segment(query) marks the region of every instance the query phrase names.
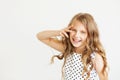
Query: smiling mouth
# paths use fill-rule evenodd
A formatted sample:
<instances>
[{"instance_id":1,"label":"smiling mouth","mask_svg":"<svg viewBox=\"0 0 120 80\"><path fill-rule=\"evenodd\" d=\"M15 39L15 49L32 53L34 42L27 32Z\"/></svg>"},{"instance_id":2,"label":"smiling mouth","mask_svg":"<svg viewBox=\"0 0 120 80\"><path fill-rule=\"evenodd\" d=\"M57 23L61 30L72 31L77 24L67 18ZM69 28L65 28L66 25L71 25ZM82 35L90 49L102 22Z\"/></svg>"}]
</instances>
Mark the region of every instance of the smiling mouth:
<instances>
[{"instance_id":1,"label":"smiling mouth","mask_svg":"<svg viewBox=\"0 0 120 80\"><path fill-rule=\"evenodd\" d=\"M83 41L78 39L73 39L74 42L77 43Z\"/></svg>"}]
</instances>

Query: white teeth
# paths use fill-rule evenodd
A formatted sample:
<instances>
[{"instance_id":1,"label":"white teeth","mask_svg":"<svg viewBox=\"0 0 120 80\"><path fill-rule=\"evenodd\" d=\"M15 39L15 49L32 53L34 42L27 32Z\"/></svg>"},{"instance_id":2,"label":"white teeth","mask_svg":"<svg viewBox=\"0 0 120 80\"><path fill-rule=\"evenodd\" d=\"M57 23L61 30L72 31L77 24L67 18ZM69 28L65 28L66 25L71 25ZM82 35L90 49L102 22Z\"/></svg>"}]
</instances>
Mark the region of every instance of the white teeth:
<instances>
[{"instance_id":1,"label":"white teeth","mask_svg":"<svg viewBox=\"0 0 120 80\"><path fill-rule=\"evenodd\" d=\"M74 40L75 42L79 42L81 40Z\"/></svg>"},{"instance_id":2,"label":"white teeth","mask_svg":"<svg viewBox=\"0 0 120 80\"><path fill-rule=\"evenodd\" d=\"M80 42L82 40L74 39L73 40L73 41L78 42Z\"/></svg>"}]
</instances>

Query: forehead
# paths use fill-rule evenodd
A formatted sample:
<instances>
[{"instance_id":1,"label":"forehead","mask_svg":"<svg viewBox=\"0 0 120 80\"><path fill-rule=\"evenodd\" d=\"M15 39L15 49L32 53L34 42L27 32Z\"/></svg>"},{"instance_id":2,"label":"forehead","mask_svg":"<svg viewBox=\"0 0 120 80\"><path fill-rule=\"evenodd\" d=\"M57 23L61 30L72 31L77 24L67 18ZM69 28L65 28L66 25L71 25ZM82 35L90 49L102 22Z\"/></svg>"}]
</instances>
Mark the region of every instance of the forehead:
<instances>
[{"instance_id":1,"label":"forehead","mask_svg":"<svg viewBox=\"0 0 120 80\"><path fill-rule=\"evenodd\" d=\"M86 30L86 27L79 21L74 21L72 25L71 29L77 29L80 30L78 29Z\"/></svg>"}]
</instances>

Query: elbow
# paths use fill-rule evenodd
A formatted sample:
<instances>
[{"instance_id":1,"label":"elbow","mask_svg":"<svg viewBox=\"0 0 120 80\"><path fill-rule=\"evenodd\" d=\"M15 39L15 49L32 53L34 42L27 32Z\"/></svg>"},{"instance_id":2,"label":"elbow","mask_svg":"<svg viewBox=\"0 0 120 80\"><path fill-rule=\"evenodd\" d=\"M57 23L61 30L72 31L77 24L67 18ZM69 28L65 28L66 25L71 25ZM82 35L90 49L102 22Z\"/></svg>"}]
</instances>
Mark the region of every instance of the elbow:
<instances>
[{"instance_id":1,"label":"elbow","mask_svg":"<svg viewBox=\"0 0 120 80\"><path fill-rule=\"evenodd\" d=\"M99 74L98 72L99 78L101 80L108 80L108 73L105 71L104 73L100 72Z\"/></svg>"},{"instance_id":2,"label":"elbow","mask_svg":"<svg viewBox=\"0 0 120 80\"><path fill-rule=\"evenodd\" d=\"M36 36L37 39L41 41L42 39L40 37L39 33L37 33Z\"/></svg>"}]
</instances>

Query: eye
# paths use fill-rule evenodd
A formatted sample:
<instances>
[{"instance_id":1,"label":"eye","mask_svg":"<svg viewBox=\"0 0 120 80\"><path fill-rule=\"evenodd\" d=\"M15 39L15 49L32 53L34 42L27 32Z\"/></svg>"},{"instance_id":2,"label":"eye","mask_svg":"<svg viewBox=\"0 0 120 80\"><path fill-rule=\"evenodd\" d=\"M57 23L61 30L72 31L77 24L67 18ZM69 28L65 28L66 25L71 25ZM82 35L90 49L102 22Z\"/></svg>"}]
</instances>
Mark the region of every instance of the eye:
<instances>
[{"instance_id":1,"label":"eye","mask_svg":"<svg viewBox=\"0 0 120 80\"><path fill-rule=\"evenodd\" d=\"M87 32L85 31L81 31L81 33L85 34Z\"/></svg>"},{"instance_id":2,"label":"eye","mask_svg":"<svg viewBox=\"0 0 120 80\"><path fill-rule=\"evenodd\" d=\"M74 29L72 29L70 30L76 32L76 30Z\"/></svg>"}]
</instances>

